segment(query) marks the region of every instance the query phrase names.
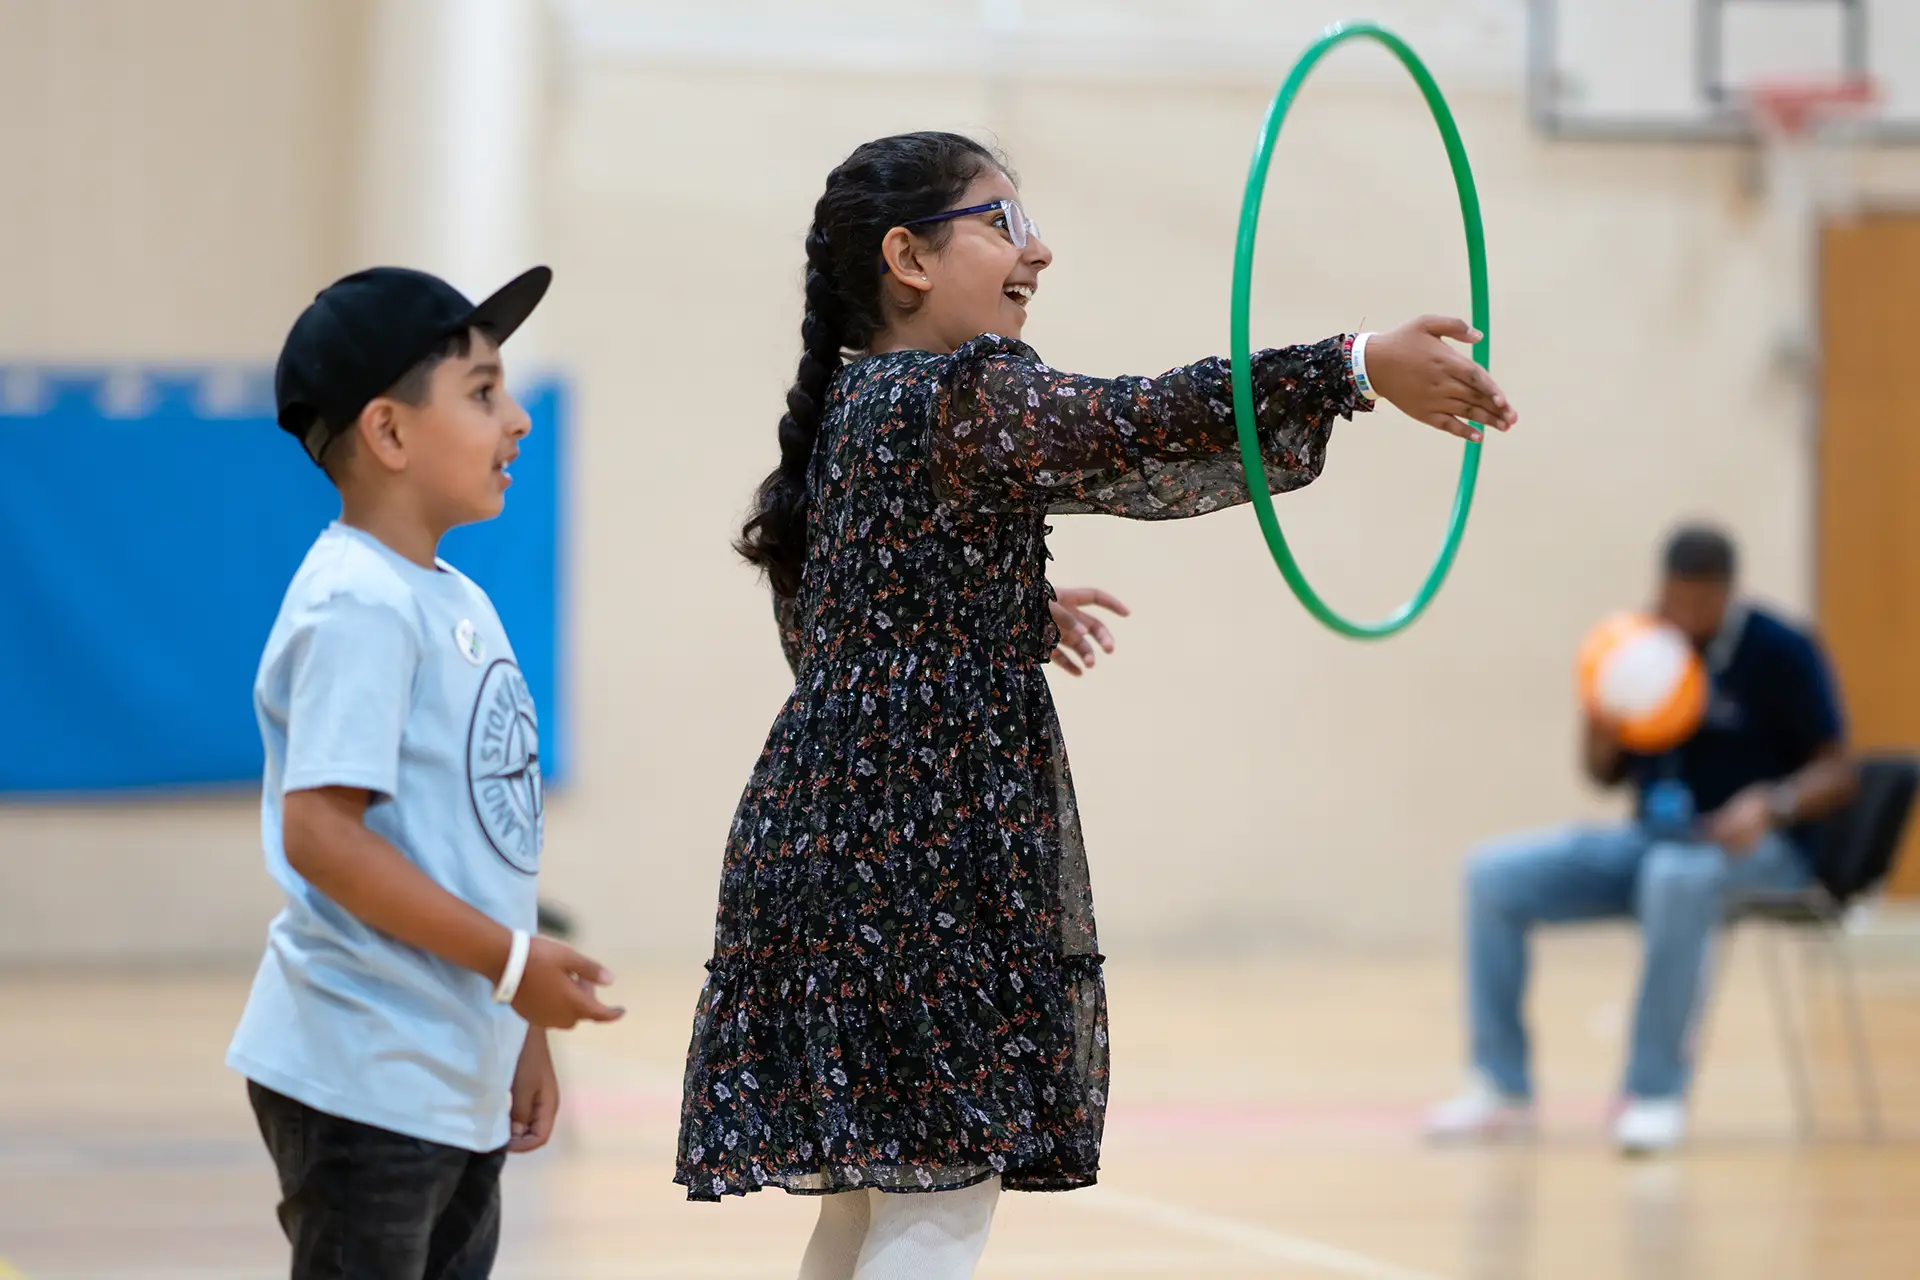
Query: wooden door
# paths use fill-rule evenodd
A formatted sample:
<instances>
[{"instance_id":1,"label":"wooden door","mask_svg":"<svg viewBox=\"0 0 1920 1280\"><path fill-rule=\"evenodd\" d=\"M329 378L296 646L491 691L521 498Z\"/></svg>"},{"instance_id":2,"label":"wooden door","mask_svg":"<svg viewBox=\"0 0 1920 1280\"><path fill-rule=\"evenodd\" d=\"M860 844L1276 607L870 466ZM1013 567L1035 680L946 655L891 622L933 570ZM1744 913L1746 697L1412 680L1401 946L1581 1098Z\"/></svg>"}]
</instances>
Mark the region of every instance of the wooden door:
<instances>
[{"instance_id":1,"label":"wooden door","mask_svg":"<svg viewBox=\"0 0 1920 1280\"><path fill-rule=\"evenodd\" d=\"M1821 234L1819 299L1822 357L1818 454L1818 620L1839 672L1854 743L1861 748L1920 747L1920 213L1870 215L1828 225ZM1917 812L1888 886L1889 896L1920 897L1920 819Z\"/></svg>"}]
</instances>

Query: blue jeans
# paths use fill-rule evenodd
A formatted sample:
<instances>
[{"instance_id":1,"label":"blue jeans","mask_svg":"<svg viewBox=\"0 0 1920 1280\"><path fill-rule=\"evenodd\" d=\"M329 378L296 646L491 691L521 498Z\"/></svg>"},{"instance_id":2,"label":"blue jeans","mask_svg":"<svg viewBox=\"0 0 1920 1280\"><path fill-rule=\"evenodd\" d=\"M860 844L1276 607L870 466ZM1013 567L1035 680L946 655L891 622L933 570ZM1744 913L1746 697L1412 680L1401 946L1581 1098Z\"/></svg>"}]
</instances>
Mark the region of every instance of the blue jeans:
<instances>
[{"instance_id":1,"label":"blue jeans","mask_svg":"<svg viewBox=\"0 0 1920 1280\"><path fill-rule=\"evenodd\" d=\"M1704 986L1703 972L1728 899L1744 894L1794 891L1809 885L1812 876L1792 842L1772 833L1749 855L1735 858L1714 844L1657 842L1636 825L1568 828L1507 838L1477 852L1467 870L1467 958L1473 1064L1497 1089L1517 1099L1532 1096L1528 1038L1520 1016L1528 974L1527 932L1534 924L1638 918L1643 936L1643 969L1633 1022L1625 1085L1627 1094L1651 1100L1683 1097L1691 1077L1691 1035Z\"/></svg>"}]
</instances>

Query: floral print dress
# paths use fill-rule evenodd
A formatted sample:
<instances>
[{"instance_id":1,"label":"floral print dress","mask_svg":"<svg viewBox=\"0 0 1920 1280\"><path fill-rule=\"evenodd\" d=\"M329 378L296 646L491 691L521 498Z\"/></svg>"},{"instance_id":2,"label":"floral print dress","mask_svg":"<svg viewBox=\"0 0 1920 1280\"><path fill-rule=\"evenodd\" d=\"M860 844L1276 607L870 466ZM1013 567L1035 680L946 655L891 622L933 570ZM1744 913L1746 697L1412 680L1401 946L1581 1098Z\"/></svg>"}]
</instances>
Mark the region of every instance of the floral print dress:
<instances>
[{"instance_id":1,"label":"floral print dress","mask_svg":"<svg viewBox=\"0 0 1920 1280\"><path fill-rule=\"evenodd\" d=\"M808 551L799 593L779 610L797 685L774 724L739 804L725 849L713 953L695 1016L686 1070L675 1181L701 1201L773 1186L800 1193L948 1190L999 1176L1008 1190L1067 1190L1095 1182L1109 1078L1106 1009L1087 867L1066 753L1043 667L1056 642L1045 570L1048 514L1101 513L1148 520L1192 517L1246 501L1226 361L1212 359L1153 378L1094 379L1050 370L1025 344L986 335L947 355L907 350L860 359L835 375L810 468ZM1320 472L1333 421L1367 407L1349 377L1350 337L1255 354L1253 373L1267 483L1274 494L1305 485Z\"/></svg>"}]
</instances>

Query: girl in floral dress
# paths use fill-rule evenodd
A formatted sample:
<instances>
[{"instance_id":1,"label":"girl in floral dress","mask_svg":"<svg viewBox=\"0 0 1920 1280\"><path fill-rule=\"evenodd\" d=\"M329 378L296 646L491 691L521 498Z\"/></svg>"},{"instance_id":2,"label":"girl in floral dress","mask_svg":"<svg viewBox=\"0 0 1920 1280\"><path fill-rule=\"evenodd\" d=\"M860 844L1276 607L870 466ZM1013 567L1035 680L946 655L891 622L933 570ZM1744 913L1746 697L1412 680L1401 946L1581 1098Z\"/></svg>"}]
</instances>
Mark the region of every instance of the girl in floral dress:
<instances>
[{"instance_id":1,"label":"girl in floral dress","mask_svg":"<svg viewBox=\"0 0 1920 1280\"><path fill-rule=\"evenodd\" d=\"M805 1280L939 1280L972 1276L1000 1190L1065 1191L1094 1183L1109 1079L1106 1008L1084 848L1064 746L1042 665L1057 641L1045 573L1049 514L1100 513L1153 521L1197 516L1246 501L1226 361L1212 358L1153 378L1083 378L1051 369L1018 339L1038 280L1052 258L997 156L962 136L921 132L866 143L830 173L806 241L804 352L779 425L780 465L762 485L739 550L769 575L800 673L743 794L726 843L713 954L692 1027L675 1179L697 1200L772 1188L825 1197L800 1273ZM1252 371L1267 485L1280 494L1317 476L1335 420L1369 408L1376 392L1417 419L1464 436L1514 419L1493 381L1445 338L1471 339L1464 322L1424 319L1395 330L1255 353Z\"/></svg>"}]
</instances>

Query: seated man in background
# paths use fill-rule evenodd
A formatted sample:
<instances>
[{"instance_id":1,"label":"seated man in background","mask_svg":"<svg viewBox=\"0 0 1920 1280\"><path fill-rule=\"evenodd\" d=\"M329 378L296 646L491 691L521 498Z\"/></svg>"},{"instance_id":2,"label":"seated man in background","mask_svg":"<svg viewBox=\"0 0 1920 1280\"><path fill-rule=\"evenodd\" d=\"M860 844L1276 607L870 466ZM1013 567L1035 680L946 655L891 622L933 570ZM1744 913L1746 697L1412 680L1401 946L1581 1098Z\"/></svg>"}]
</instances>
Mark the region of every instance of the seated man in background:
<instances>
[{"instance_id":1,"label":"seated man in background","mask_svg":"<svg viewBox=\"0 0 1920 1280\"><path fill-rule=\"evenodd\" d=\"M1603 787L1632 783L1640 796L1635 820L1623 825L1579 826L1509 838L1476 853L1466 871L1466 950L1473 1087L1431 1113L1428 1132L1435 1138L1486 1138L1528 1131L1532 1124L1528 1037L1520 1017L1528 968L1528 931L1536 924L1638 917L1643 937L1643 968L1633 1019L1623 1105L1615 1121L1616 1142L1630 1153L1667 1149L1683 1138L1692 1041L1710 948L1730 895L1799 890L1811 884L1815 823L1851 799L1855 776L1843 753L1842 719L1830 670L1816 639L1802 629L1735 598L1735 550L1725 534L1693 526L1676 532L1667 545L1657 612L1692 638L1708 669L1712 688L1702 727L1672 755L1656 760L1625 753L1604 723L1586 723L1584 761L1588 774ZM1647 819L1648 784L1676 777L1690 791L1695 819L1689 829L1669 833Z\"/></svg>"}]
</instances>

